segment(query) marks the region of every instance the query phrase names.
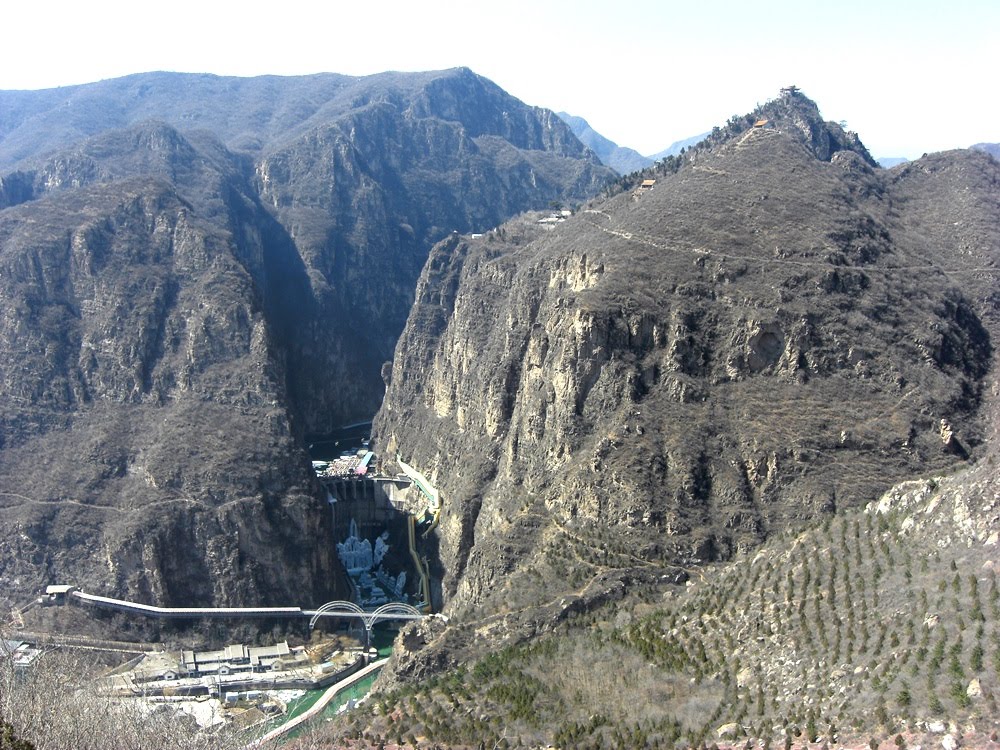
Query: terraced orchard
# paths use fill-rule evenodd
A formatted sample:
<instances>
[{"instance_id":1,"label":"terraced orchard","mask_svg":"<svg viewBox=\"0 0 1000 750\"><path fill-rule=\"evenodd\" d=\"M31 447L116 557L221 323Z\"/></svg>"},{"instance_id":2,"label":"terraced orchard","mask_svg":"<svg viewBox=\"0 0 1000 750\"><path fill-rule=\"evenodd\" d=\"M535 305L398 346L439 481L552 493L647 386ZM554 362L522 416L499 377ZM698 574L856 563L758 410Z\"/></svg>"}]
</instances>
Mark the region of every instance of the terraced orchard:
<instances>
[{"instance_id":1,"label":"terraced orchard","mask_svg":"<svg viewBox=\"0 0 1000 750\"><path fill-rule=\"evenodd\" d=\"M961 477L924 480L901 484L866 509L839 514L812 528L775 538L751 556L708 569L684 586L630 592L626 601L583 614L528 643L510 646L472 664L380 696L351 715L336 734L410 746L532 747L551 743L558 747L694 747L755 741L768 748L827 742L865 746L872 741L914 744L921 735L946 731L969 742L995 734L999 726L996 696L1000 666L1000 595L995 567L1000 488L988 465Z\"/></svg>"}]
</instances>

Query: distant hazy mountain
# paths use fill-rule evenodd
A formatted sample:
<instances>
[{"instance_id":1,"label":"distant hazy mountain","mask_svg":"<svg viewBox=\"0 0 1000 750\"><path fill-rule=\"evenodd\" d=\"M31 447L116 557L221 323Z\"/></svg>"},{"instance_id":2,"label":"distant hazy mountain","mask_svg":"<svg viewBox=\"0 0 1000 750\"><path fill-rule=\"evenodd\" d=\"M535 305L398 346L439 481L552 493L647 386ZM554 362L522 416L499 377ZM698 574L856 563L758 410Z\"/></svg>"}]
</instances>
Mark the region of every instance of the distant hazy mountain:
<instances>
[{"instance_id":1,"label":"distant hazy mountain","mask_svg":"<svg viewBox=\"0 0 1000 750\"><path fill-rule=\"evenodd\" d=\"M1000 159L1000 143L978 143L971 146L970 148L988 153L996 159Z\"/></svg>"},{"instance_id":2,"label":"distant hazy mountain","mask_svg":"<svg viewBox=\"0 0 1000 750\"><path fill-rule=\"evenodd\" d=\"M877 159L879 165L884 168L888 169L908 162L909 159L902 157L882 157Z\"/></svg>"},{"instance_id":3,"label":"distant hazy mountain","mask_svg":"<svg viewBox=\"0 0 1000 750\"><path fill-rule=\"evenodd\" d=\"M995 158L1000 159L1000 143L978 143L968 147L971 149L981 151L989 154ZM904 157L882 157L877 159L879 165L885 168L891 168L911 161Z\"/></svg>"},{"instance_id":4,"label":"distant hazy mountain","mask_svg":"<svg viewBox=\"0 0 1000 750\"><path fill-rule=\"evenodd\" d=\"M701 134L677 141L671 144L668 148L649 157L654 161L670 156L674 156L680 153L681 149L687 149L703 140L710 133L706 132Z\"/></svg>"},{"instance_id":5,"label":"distant hazy mountain","mask_svg":"<svg viewBox=\"0 0 1000 750\"><path fill-rule=\"evenodd\" d=\"M653 159L643 156L633 149L619 146L615 143L594 130L585 119L561 111L558 116L566 123L577 137L596 154L603 164L612 168L620 174L627 174L652 165Z\"/></svg>"}]
</instances>

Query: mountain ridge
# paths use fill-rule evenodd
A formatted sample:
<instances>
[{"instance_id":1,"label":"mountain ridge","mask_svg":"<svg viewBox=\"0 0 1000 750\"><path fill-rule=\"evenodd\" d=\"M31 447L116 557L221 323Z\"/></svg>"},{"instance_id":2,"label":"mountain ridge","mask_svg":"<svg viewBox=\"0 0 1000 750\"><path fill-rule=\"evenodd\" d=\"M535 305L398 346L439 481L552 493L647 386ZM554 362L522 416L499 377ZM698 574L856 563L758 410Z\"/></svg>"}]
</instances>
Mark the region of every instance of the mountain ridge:
<instances>
[{"instance_id":1,"label":"mountain ridge","mask_svg":"<svg viewBox=\"0 0 1000 750\"><path fill-rule=\"evenodd\" d=\"M524 105L467 69L421 74L388 74L362 79L328 76L244 80L173 74L142 75L42 94L1 92L0 195L0 335L3 405L0 409L0 477L3 533L23 540L0 556L4 597L21 600L62 579L98 592L160 604L318 603L346 595L346 584L329 544L330 514L306 455L304 435L371 415L382 396L381 367L390 356L430 244L452 232L490 228L523 208L583 200L612 176L552 113ZM78 529L89 529L94 544L80 545ZM256 94L233 104L248 87Z\"/></svg>"},{"instance_id":2,"label":"mountain ridge","mask_svg":"<svg viewBox=\"0 0 1000 750\"><path fill-rule=\"evenodd\" d=\"M545 558L548 541L569 529L588 539L610 538L653 566L689 565L746 551L788 524L866 502L877 492L918 472L959 464L985 440L987 373L994 364L997 323L989 272L999 217L983 192L996 178L996 165L972 152L935 155L900 172L882 173L857 136L821 119L814 103L793 92L715 130L698 147L627 179L553 230L523 218L478 239L452 238L435 249L424 271L374 430L380 451L414 445L415 461L435 473L443 494L456 500L441 519L441 577L445 610L457 617L559 595L559 573ZM953 226L958 218L967 254L955 259L941 250L954 242L930 226ZM926 281L918 268L937 268L945 257L950 265L939 287ZM503 335L492 335L494 319L506 321Z\"/></svg>"}]
</instances>

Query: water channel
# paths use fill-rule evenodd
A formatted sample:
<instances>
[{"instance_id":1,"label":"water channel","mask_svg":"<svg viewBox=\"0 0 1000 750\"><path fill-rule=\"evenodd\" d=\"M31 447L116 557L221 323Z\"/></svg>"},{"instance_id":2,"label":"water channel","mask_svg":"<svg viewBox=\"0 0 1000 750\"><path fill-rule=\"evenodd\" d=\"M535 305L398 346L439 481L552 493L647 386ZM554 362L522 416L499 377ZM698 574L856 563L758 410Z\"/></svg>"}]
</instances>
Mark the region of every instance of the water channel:
<instances>
[{"instance_id":1,"label":"water channel","mask_svg":"<svg viewBox=\"0 0 1000 750\"><path fill-rule=\"evenodd\" d=\"M322 713L309 722L283 735L283 741L288 741L315 727L315 721L332 719L346 707L363 699L368 695L378 677L378 672L362 679L339 692L324 709ZM286 713L265 725L264 731L269 732L293 720L310 709L327 692L323 687L306 691L302 697L289 702ZM372 637L372 646L377 650L377 659L384 659L391 655L393 643L398 632L398 628L385 624L375 626Z\"/></svg>"}]
</instances>

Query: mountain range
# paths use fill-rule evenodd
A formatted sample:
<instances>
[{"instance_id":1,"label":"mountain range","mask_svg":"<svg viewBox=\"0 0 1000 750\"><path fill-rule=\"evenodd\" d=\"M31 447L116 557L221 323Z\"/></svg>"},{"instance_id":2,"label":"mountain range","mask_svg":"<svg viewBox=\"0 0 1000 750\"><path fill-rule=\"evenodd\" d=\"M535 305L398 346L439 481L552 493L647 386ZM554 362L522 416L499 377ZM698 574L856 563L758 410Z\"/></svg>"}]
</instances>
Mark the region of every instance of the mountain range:
<instances>
[{"instance_id":1,"label":"mountain range","mask_svg":"<svg viewBox=\"0 0 1000 750\"><path fill-rule=\"evenodd\" d=\"M684 150L695 146L708 136L708 132L676 141L665 149L650 156L643 156L631 148L620 146L593 129L584 118L560 111L559 116L569 125L577 137L598 156L601 162L612 168L620 175L625 175L651 166L656 162L667 157L677 156ZM878 157L877 162L882 167L888 169L910 161L904 157ZM977 143L968 148L984 151L997 158L1000 146L990 143Z\"/></svg>"},{"instance_id":2,"label":"mountain range","mask_svg":"<svg viewBox=\"0 0 1000 750\"><path fill-rule=\"evenodd\" d=\"M333 726L324 742L464 746L659 747L884 740L893 733L898 747L946 733L953 742L995 731L1000 648L994 555L1000 530L998 486L1000 165L984 148L940 153L882 170L857 135L822 119L816 104L795 88L633 172L600 163L608 146L581 121L528 106L462 67L433 73L243 79L158 73L41 92L0 92L0 534L0 598L14 607L55 582L161 605L318 604L350 593L332 544L329 505L308 461L307 437L374 414L372 443L386 471L402 452L440 491L441 513L426 539L434 607L447 616L404 627L375 699ZM66 627L72 612L34 611L41 626ZM103 625L132 636L164 635L120 619Z\"/></svg>"},{"instance_id":3,"label":"mountain range","mask_svg":"<svg viewBox=\"0 0 1000 750\"><path fill-rule=\"evenodd\" d=\"M56 580L158 603L322 602L346 592L329 545L324 496L310 470L304 436L373 415L384 393L381 374L409 312L416 281L432 244L453 232L485 231L525 209L582 201L613 176L552 112L526 106L466 68L435 73L240 79L158 72L45 92L0 92L0 499L5 544L0 559L3 597L17 602Z\"/></svg>"}]
</instances>

